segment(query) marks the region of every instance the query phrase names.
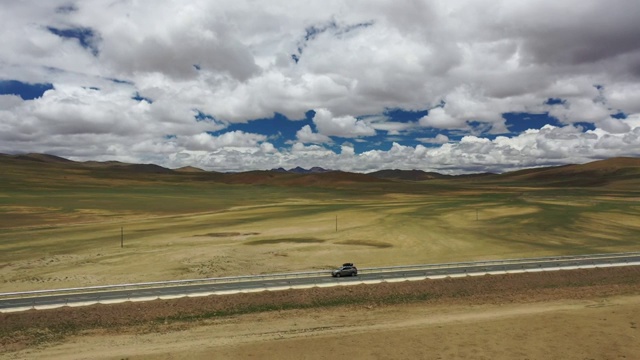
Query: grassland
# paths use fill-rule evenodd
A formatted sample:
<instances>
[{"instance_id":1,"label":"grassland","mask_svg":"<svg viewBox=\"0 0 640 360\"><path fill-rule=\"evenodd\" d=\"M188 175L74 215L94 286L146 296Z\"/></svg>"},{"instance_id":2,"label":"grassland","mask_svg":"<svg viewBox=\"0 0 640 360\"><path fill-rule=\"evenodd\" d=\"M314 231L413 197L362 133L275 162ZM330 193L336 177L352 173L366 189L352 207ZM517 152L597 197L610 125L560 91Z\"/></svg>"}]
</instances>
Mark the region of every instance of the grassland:
<instances>
[{"instance_id":1,"label":"grassland","mask_svg":"<svg viewBox=\"0 0 640 360\"><path fill-rule=\"evenodd\" d=\"M342 262L354 262L360 267L505 258L630 251L640 251L640 185L627 171L621 181L558 183L558 177L528 178L521 175L484 178L436 179L425 181L352 181L343 175L331 181L330 174L323 180L272 174L234 174L236 182L222 181L219 174L165 172L147 168L130 168L60 162L4 160L0 183L0 292L145 281L329 269Z\"/></svg>"}]
</instances>

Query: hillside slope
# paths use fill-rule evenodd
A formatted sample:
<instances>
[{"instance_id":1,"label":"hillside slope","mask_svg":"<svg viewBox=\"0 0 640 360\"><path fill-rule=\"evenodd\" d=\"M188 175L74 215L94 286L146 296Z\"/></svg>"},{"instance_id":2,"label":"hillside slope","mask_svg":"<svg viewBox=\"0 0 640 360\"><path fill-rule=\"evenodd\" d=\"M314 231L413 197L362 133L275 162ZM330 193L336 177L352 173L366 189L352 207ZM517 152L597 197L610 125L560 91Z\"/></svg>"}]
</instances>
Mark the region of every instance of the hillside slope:
<instances>
[{"instance_id":1,"label":"hillside slope","mask_svg":"<svg viewBox=\"0 0 640 360\"><path fill-rule=\"evenodd\" d=\"M250 171L234 173L222 173L204 170L189 166L177 169L170 169L153 164L132 164L113 161L99 162L95 161L77 162L51 155L43 154L8 155L0 153L0 165L3 169L0 179L4 185L12 184L18 187L27 183L54 184L59 183L84 184L133 181L137 182L158 181L175 182L192 181L231 184L286 186L304 187L309 186L326 187L347 186L356 184L401 182L414 183L435 181L442 182L463 182L468 184L502 186L526 185L564 187L620 186L629 188L640 184L640 158L619 157L582 164L528 169L500 174L491 174L485 173L454 176L419 170L383 170L365 174L326 170L301 172L283 171L277 169L265 171Z\"/></svg>"},{"instance_id":2,"label":"hillside slope","mask_svg":"<svg viewBox=\"0 0 640 360\"><path fill-rule=\"evenodd\" d=\"M624 183L635 182L640 179L640 158L617 157L609 159L596 161L584 164L568 165L562 166L531 169L524 170L506 173L495 176L493 179L524 182L533 182L541 185L560 186L601 186L618 182Z\"/></svg>"}]
</instances>

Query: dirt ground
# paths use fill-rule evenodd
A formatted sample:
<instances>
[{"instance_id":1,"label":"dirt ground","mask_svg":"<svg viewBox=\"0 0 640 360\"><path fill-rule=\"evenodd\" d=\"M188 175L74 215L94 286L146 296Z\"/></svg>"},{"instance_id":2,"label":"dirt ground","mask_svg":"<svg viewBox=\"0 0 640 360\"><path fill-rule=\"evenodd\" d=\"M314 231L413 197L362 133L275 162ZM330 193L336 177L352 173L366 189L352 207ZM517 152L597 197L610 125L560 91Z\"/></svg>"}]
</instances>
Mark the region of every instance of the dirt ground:
<instances>
[{"instance_id":1,"label":"dirt ground","mask_svg":"<svg viewBox=\"0 0 640 360\"><path fill-rule=\"evenodd\" d=\"M325 359L329 358L376 359L638 359L640 351L640 266L489 276L301 290L294 290L181 299L140 303L130 303L0 314L0 359Z\"/></svg>"}]
</instances>

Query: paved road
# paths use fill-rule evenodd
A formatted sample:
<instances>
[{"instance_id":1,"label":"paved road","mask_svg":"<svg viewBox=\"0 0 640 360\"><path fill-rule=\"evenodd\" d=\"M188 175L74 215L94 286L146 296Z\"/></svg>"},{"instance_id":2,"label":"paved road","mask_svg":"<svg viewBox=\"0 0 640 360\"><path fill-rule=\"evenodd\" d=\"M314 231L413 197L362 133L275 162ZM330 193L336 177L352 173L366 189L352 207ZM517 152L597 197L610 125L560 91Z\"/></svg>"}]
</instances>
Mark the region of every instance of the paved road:
<instances>
[{"instance_id":1,"label":"paved road","mask_svg":"<svg viewBox=\"0 0 640 360\"><path fill-rule=\"evenodd\" d=\"M629 253L612 255L602 254L590 256L548 258L540 259L525 259L506 261L502 260L493 262L423 265L408 267L378 268L361 269L359 275L355 277L332 278L329 273L285 274L219 279L212 283L202 283L177 285L167 283L141 288L130 286L123 289L76 289L72 291L59 291L41 294L20 294L16 295L0 294L0 311L11 309L99 302L152 299L170 296L185 296L191 294L198 294L229 291L242 291L295 286L328 286L352 283L361 283L368 280L387 280L417 277L427 277L508 271L530 271L544 269L568 268L592 266L633 265L640 265L640 253Z\"/></svg>"}]
</instances>

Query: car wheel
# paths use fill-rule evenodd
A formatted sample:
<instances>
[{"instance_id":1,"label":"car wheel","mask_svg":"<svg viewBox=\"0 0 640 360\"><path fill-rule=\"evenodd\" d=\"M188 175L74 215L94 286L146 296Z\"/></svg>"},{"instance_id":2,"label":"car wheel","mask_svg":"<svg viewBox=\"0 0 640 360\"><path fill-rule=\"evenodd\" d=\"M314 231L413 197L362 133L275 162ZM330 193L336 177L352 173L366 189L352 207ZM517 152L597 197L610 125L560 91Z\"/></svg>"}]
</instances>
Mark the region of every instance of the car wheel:
<instances>
[{"instance_id":1,"label":"car wheel","mask_svg":"<svg viewBox=\"0 0 640 360\"><path fill-rule=\"evenodd\" d=\"M340 277L341 275L342 274L338 273L337 272L336 277Z\"/></svg>"}]
</instances>

